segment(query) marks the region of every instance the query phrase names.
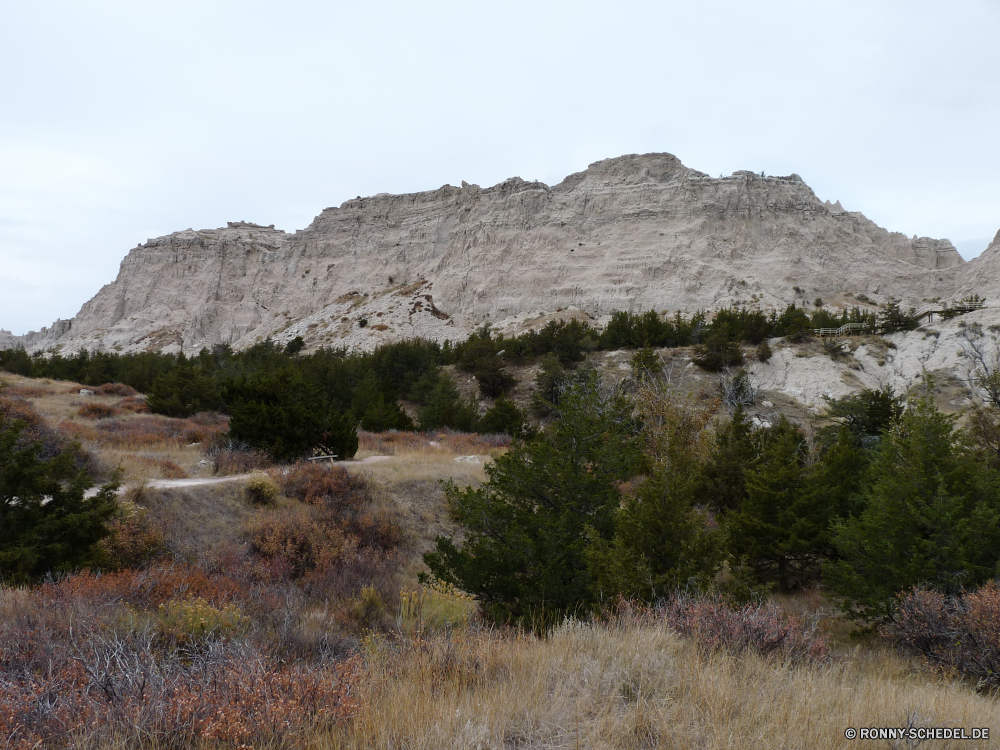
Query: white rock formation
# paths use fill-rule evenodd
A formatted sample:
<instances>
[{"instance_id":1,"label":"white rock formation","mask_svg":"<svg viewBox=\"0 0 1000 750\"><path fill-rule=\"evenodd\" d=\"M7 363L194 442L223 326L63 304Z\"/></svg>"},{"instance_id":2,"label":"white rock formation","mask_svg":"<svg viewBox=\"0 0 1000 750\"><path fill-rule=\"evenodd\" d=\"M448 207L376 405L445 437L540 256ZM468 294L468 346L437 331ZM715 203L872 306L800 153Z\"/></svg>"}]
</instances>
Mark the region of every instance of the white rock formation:
<instances>
[{"instance_id":1,"label":"white rock formation","mask_svg":"<svg viewBox=\"0 0 1000 750\"><path fill-rule=\"evenodd\" d=\"M881 229L861 214L819 200L798 176L764 177L748 171L717 179L688 168L670 154L629 155L599 162L553 186L513 178L490 188L464 184L411 195L377 195L323 210L307 229L292 234L242 221L217 230L179 232L141 244L124 259L117 279L84 305L77 317L18 339L0 338L0 347L22 343L29 349L75 349L193 351L222 342L241 348L270 336L282 342L301 334L309 347L322 345L370 348L383 341L413 336L460 339L481 322L523 324L526 319L572 308L574 315L599 319L616 310L699 310L737 304L782 307L793 301L811 306L817 296L830 306L854 305L854 294L882 301L891 296L910 304L977 291L996 301L1000 291L1000 234L981 259L965 264L949 241L913 238Z\"/></svg>"}]
</instances>

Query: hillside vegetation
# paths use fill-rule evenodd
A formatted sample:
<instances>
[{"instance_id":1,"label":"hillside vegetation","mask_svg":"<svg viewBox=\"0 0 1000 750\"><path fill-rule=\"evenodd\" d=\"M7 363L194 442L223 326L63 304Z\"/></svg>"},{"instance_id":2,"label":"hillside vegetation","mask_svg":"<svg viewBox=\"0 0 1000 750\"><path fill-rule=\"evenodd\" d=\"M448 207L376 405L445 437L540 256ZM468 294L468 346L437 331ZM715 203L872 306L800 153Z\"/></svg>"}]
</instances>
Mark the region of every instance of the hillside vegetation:
<instances>
[{"instance_id":1,"label":"hillside vegetation","mask_svg":"<svg viewBox=\"0 0 1000 750\"><path fill-rule=\"evenodd\" d=\"M0 733L10 746L435 747L848 747L847 726L998 726L1000 595L993 580L1000 562L1000 456L990 353L971 382L980 402L962 415L941 413L929 378L904 395L883 387L829 402L825 419L798 424L782 417L766 425L746 412L761 396L750 372L725 359L718 388L684 388L643 339L636 339L628 378L608 378L589 366L607 331L639 331L644 316L622 316L618 330L563 323L513 341L483 331L457 346L407 342L362 355L262 345L238 354L222 349L199 356L80 354L71 358L9 355L0 402L0 521L9 532L0 544ZM656 319L712 370L712 354L748 356L758 318L735 310L730 323ZM58 524L85 516L92 535L62 536ZM355 459L335 464L300 460L317 451ZM471 400L470 381L484 397L495 387L488 410ZM529 388L512 376L529 362L535 377ZM170 477L219 482L167 487ZM780 318L763 319L763 344ZM957 741L938 746L987 747L990 743Z\"/></svg>"}]
</instances>

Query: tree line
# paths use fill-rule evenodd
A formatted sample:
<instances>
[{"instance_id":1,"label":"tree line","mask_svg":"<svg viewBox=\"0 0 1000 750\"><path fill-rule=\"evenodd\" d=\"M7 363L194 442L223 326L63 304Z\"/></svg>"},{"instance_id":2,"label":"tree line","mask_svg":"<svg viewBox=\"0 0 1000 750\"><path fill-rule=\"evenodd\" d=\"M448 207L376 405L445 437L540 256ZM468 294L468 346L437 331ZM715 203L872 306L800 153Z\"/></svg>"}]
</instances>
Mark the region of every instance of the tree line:
<instances>
[{"instance_id":1,"label":"tree line","mask_svg":"<svg viewBox=\"0 0 1000 750\"><path fill-rule=\"evenodd\" d=\"M775 336L800 336L813 327L836 325L841 320L877 322L873 314L856 308L837 317L820 308L811 313L790 304L781 314L733 307L721 310L708 322L704 313L666 317L652 311L642 314L618 312L602 330L578 320L554 321L541 328L508 338L485 326L456 344L412 340L385 345L368 354L328 348L304 355L301 337L282 347L268 340L239 353L222 344L190 357L183 354L94 352L83 350L69 356L53 353L29 355L23 348L0 351L0 368L24 376L70 380L90 385L120 381L147 395L152 412L183 418L200 411L220 410L232 416L232 436L269 452L278 460L292 458L320 443L333 447L341 455L353 455L353 430L359 424L367 430L452 428L457 430L519 433L525 426L525 415L504 398L516 382L507 367L546 358L552 367L573 367L593 350L696 346L696 363L713 372L742 363L741 343L757 344ZM481 418L475 404L461 397L453 381L441 369L452 364L475 379L482 396L501 400ZM398 405L405 399L419 408L416 423Z\"/></svg>"},{"instance_id":2,"label":"tree line","mask_svg":"<svg viewBox=\"0 0 1000 750\"><path fill-rule=\"evenodd\" d=\"M450 509L464 528L462 542L441 536L425 560L433 575L476 595L496 620L540 628L571 614L585 614L620 595L652 601L676 590L718 590L739 598L761 596L774 589L788 591L821 582L842 596L851 615L874 621L891 620L896 595L920 583L952 594L995 577L1000 563L1000 471L989 445L955 426L955 417L941 413L926 393L905 403L888 389L864 392L829 404L831 424L809 439L800 428L784 419L769 428L756 428L739 405L728 419L714 420L710 408L649 382L634 397L603 385L594 373L580 372L563 385L554 421L532 441L521 441L486 468L488 480L479 487L446 486Z\"/></svg>"}]
</instances>

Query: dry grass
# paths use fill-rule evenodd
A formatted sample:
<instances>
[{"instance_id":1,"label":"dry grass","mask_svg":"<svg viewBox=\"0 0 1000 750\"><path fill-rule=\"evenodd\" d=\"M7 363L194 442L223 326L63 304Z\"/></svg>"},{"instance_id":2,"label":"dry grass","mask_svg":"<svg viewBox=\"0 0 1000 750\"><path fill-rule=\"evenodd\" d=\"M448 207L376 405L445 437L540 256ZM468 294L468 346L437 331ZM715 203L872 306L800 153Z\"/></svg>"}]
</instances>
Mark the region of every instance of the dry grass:
<instances>
[{"instance_id":1,"label":"dry grass","mask_svg":"<svg viewBox=\"0 0 1000 750\"><path fill-rule=\"evenodd\" d=\"M656 620L620 619L605 623L566 623L547 638L470 626L466 602L437 602L436 594L412 590L421 555L439 534L455 536L460 532L448 514L439 480L450 477L459 485L482 483L485 465L507 448L492 436L362 432L359 456L391 455L387 462L344 464L351 479L364 478L368 488L356 503L344 475L310 465L282 475L286 497L273 509L255 509L243 500L239 483L179 489L133 491L130 498L145 509L147 528L161 531L172 564L99 577L81 573L46 591L0 587L0 624L10 636L0 640L0 662L13 652L17 632L53 645L53 655L65 654L62 619L114 634L137 608L152 618L161 599L201 597L220 610L232 602L254 620L245 637L248 655L301 669L306 677L334 657L346 656L361 626L382 629L363 638L363 662L350 694L353 715L335 728L300 727L280 740L263 732L226 738L257 747L376 748L830 748L873 747L874 743L843 738L846 727L920 725L1000 728L1000 702L976 694L970 685L931 674L885 649L851 645L841 621L828 617L821 626L840 643L831 659L794 664L780 656L708 650ZM128 412L109 419L81 418L79 387L3 376L15 386L6 395L28 399L49 423L76 435L107 463L126 467L126 481L178 472L210 474L192 432L202 429L206 444L225 422L208 418L174 420L135 413L124 406L130 395L89 396L85 403L105 404ZM313 532L323 508L337 508L337 523L326 530L359 540L337 548L337 564L292 577L287 544L269 557L246 544L261 523ZM397 550L378 559L365 549L366 535L381 534L380 512L388 513L405 532ZM784 611L806 616L833 609L819 590L778 600ZM226 687L227 716L240 718L241 694ZM91 743L94 747L134 746L135 735L119 742L105 733ZM283 673L277 667L265 673L238 672L249 686ZM393 600L372 588L405 587L398 616ZM934 748L985 748L982 743L937 741ZM283 700L295 695L301 675L291 672ZM369 615L375 604L387 607L380 619ZM150 739L147 747L166 747L169 742ZM394 575L398 551L403 575ZM362 611L368 589L373 606ZM43 599L57 589L63 599Z\"/></svg>"},{"instance_id":2,"label":"dry grass","mask_svg":"<svg viewBox=\"0 0 1000 750\"><path fill-rule=\"evenodd\" d=\"M369 638L367 668L360 685L359 710L353 721L315 745L334 748L676 748L680 749L809 748L818 750L869 746L873 743L845 740L846 727L919 725L1000 726L1000 704L974 694L967 687L909 675L906 664L883 651L833 663L796 666L750 653L737 657L723 652L707 653L668 629L654 624L614 626L570 622L557 629L548 640L487 631L404 642L381 638ZM987 747L989 743L937 741L934 748Z\"/></svg>"},{"instance_id":3,"label":"dry grass","mask_svg":"<svg viewBox=\"0 0 1000 750\"><path fill-rule=\"evenodd\" d=\"M239 482L207 486L157 490L145 488L133 493L133 501L149 510L150 526L163 530L166 544L176 559L193 560L203 559L214 550L226 545L238 544L243 538L245 526L254 515L254 510L242 499L242 486Z\"/></svg>"},{"instance_id":4,"label":"dry grass","mask_svg":"<svg viewBox=\"0 0 1000 750\"><path fill-rule=\"evenodd\" d=\"M349 472L361 475L382 488L391 499L403 527L411 532L404 575L414 581L417 574L423 571L422 554L431 549L437 536L442 535L462 539L461 529L449 515L441 481L448 478L460 486L478 485L485 481L484 467L495 457L506 451L510 440L504 436L485 436L446 432L424 433L395 432L376 434L360 431L358 460L377 455L391 455L390 460L373 463L346 462L342 464Z\"/></svg>"},{"instance_id":5,"label":"dry grass","mask_svg":"<svg viewBox=\"0 0 1000 750\"><path fill-rule=\"evenodd\" d=\"M199 414L187 419L176 419L150 414L145 399L123 384L107 384L92 389L95 395L81 396L79 392L84 386L41 379L32 379L4 373L0 380L5 383L4 396L26 399L49 426L71 439L79 441L84 449L95 456L101 468L98 478L105 481L115 469L121 470L124 482L131 483L152 479L168 479L212 474L211 462L205 462L203 447L227 429L227 419L221 415Z\"/></svg>"},{"instance_id":6,"label":"dry grass","mask_svg":"<svg viewBox=\"0 0 1000 750\"><path fill-rule=\"evenodd\" d=\"M511 440L507 435L493 435L473 433L462 433L446 430L427 432L390 431L382 433L373 433L360 429L358 457L370 455L404 455L413 454L428 455L437 452L456 455L482 455L492 457L502 454L510 446Z\"/></svg>"}]
</instances>

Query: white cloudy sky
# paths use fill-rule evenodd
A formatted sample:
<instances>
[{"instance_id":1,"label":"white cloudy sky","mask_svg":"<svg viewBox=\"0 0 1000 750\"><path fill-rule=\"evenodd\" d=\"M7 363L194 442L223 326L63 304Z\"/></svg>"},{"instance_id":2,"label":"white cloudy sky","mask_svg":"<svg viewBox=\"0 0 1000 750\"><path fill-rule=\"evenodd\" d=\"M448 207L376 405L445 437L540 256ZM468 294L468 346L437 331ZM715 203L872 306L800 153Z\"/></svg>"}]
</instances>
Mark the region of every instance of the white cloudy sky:
<instances>
[{"instance_id":1,"label":"white cloudy sky","mask_svg":"<svg viewBox=\"0 0 1000 750\"><path fill-rule=\"evenodd\" d=\"M894 231L952 239L967 258L979 254L1000 227L1000 2L996 0L904 0L612 2L509 0L500 3L278 0L0 0L0 326L19 334L69 316L115 275L121 258L140 241L181 229L225 226L227 220L248 220L292 230L304 227L319 210L358 195L422 190L467 181L489 186L513 175L554 183L598 159L634 152L668 151L710 175L748 169L775 174L800 173L821 199L837 200Z\"/></svg>"}]
</instances>

